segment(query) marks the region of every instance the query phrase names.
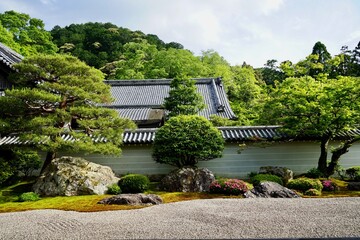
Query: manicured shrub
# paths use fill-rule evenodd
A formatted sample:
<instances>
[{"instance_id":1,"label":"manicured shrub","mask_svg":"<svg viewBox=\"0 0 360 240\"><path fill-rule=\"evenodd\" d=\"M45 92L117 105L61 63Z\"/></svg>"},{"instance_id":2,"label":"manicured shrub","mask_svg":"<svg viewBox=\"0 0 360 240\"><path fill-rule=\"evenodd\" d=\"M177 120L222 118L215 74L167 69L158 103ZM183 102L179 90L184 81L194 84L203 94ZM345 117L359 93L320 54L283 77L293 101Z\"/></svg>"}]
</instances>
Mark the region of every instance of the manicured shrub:
<instances>
[{"instance_id":1,"label":"manicured shrub","mask_svg":"<svg viewBox=\"0 0 360 240\"><path fill-rule=\"evenodd\" d=\"M107 194L116 195L121 194L121 189L118 184L113 184L109 186L108 185Z\"/></svg>"},{"instance_id":2,"label":"manicured shrub","mask_svg":"<svg viewBox=\"0 0 360 240\"><path fill-rule=\"evenodd\" d=\"M306 191L305 191L304 195L311 196L321 196L321 191L320 191L316 189L310 189Z\"/></svg>"},{"instance_id":3,"label":"manicured shrub","mask_svg":"<svg viewBox=\"0 0 360 240\"><path fill-rule=\"evenodd\" d=\"M359 179L360 181L360 166L353 166L355 167L351 167L346 170L346 173L352 181L353 180Z\"/></svg>"},{"instance_id":4,"label":"manicured shrub","mask_svg":"<svg viewBox=\"0 0 360 240\"><path fill-rule=\"evenodd\" d=\"M359 174L355 176L354 180L356 181L360 181L360 174Z\"/></svg>"},{"instance_id":5,"label":"manicured shrub","mask_svg":"<svg viewBox=\"0 0 360 240\"><path fill-rule=\"evenodd\" d=\"M333 182L330 180L325 180L321 181L323 188L322 190L325 191L335 191L337 189L337 185Z\"/></svg>"},{"instance_id":6,"label":"manicured shrub","mask_svg":"<svg viewBox=\"0 0 360 240\"><path fill-rule=\"evenodd\" d=\"M323 173L318 169L316 168L312 168L304 175L308 178L315 178L313 179L324 177Z\"/></svg>"},{"instance_id":7,"label":"manicured shrub","mask_svg":"<svg viewBox=\"0 0 360 240\"><path fill-rule=\"evenodd\" d=\"M253 178L254 176L258 175L258 172L253 171L251 172L247 175L249 179Z\"/></svg>"},{"instance_id":8,"label":"manicured shrub","mask_svg":"<svg viewBox=\"0 0 360 240\"><path fill-rule=\"evenodd\" d=\"M210 193L224 194L229 195L239 195L244 193L248 191L248 188L245 182L241 180L237 179L218 179L220 180L215 180L210 186Z\"/></svg>"},{"instance_id":9,"label":"manicured shrub","mask_svg":"<svg viewBox=\"0 0 360 240\"><path fill-rule=\"evenodd\" d=\"M261 182L268 181L275 182L281 185L283 185L283 181L282 180L279 176L268 174L257 174L251 178L251 182L255 185L259 185Z\"/></svg>"},{"instance_id":10,"label":"manicured shrub","mask_svg":"<svg viewBox=\"0 0 360 240\"><path fill-rule=\"evenodd\" d=\"M289 181L287 185L288 188L301 191L304 192L310 189L315 189L319 191L321 191L323 187L323 186L319 179L301 178L297 178L299 179L294 179Z\"/></svg>"},{"instance_id":11,"label":"manicured shrub","mask_svg":"<svg viewBox=\"0 0 360 240\"><path fill-rule=\"evenodd\" d=\"M153 146L153 152L152 156L157 163L168 164L180 168L187 166L195 166L200 161L205 161L221 157L224 149L224 140L220 131L211 124L212 123L203 117L194 115L180 115L182 116L173 117L164 124L156 133Z\"/></svg>"},{"instance_id":12,"label":"manicured shrub","mask_svg":"<svg viewBox=\"0 0 360 240\"><path fill-rule=\"evenodd\" d=\"M23 202L32 201L36 201L40 200L40 199L39 195L33 192L28 192L21 194L19 197L18 201Z\"/></svg>"},{"instance_id":13,"label":"manicured shrub","mask_svg":"<svg viewBox=\"0 0 360 240\"><path fill-rule=\"evenodd\" d=\"M150 182L147 176L139 174L130 174L121 178L119 182L119 185L123 193L141 193L147 190L149 187Z\"/></svg>"}]
</instances>

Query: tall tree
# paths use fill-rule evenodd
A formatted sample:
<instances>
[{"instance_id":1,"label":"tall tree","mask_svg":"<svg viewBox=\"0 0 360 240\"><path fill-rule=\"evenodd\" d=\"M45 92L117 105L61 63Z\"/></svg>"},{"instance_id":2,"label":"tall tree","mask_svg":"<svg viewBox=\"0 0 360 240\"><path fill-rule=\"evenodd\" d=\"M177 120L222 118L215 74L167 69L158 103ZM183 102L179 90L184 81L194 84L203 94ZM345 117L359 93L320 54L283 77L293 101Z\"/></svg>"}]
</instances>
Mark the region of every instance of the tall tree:
<instances>
[{"instance_id":1,"label":"tall tree","mask_svg":"<svg viewBox=\"0 0 360 240\"><path fill-rule=\"evenodd\" d=\"M352 52L351 61L352 63L352 67L351 72L353 76L360 76L360 40L359 42Z\"/></svg>"},{"instance_id":2,"label":"tall tree","mask_svg":"<svg viewBox=\"0 0 360 240\"><path fill-rule=\"evenodd\" d=\"M36 147L47 152L47 157L43 168L50 163L58 151L82 151L109 154L114 154L122 151L119 147L122 141L122 135L124 128L131 128L135 126L130 120L119 118L116 111L100 107L97 105L112 101L109 86L103 83L103 74L98 70L91 68L76 58L68 55L38 55L24 59L21 63L14 65L15 71L11 76L11 80L17 88L6 91L6 96L0 98L0 133L18 133L23 141L29 140ZM74 141L67 141L61 137L65 134L71 137Z\"/></svg>"},{"instance_id":3,"label":"tall tree","mask_svg":"<svg viewBox=\"0 0 360 240\"><path fill-rule=\"evenodd\" d=\"M316 42L314 46L311 54L313 55L317 55L319 56L318 61L319 62L323 64L327 63L325 62L331 59L331 55L330 54L327 50L326 46L322 43L319 41L317 42Z\"/></svg>"},{"instance_id":4,"label":"tall tree","mask_svg":"<svg viewBox=\"0 0 360 240\"><path fill-rule=\"evenodd\" d=\"M270 96L269 100L265 106L266 112L263 117L269 119L269 124L281 124L286 133L296 138L310 137L320 139L320 156L318 162L318 168L324 175L329 176L333 174L335 169L339 162L341 155L347 152L353 142L360 140L359 136L348 139L332 151L332 157L330 163L327 162L328 146L330 140L334 139L336 135L343 131L353 129L360 122L360 79L351 77L339 77L339 79L324 79L320 81L308 76L298 78L288 78L282 83L276 86Z\"/></svg>"},{"instance_id":5,"label":"tall tree","mask_svg":"<svg viewBox=\"0 0 360 240\"><path fill-rule=\"evenodd\" d=\"M327 49L325 45L319 41L318 42L317 41L313 47L313 49L311 55L314 55L318 57L316 58L312 58L314 64L320 64L324 67L320 68L311 68L310 71L310 76L314 77L320 73L330 73L330 67L328 63L328 62L331 58L331 56Z\"/></svg>"},{"instance_id":6,"label":"tall tree","mask_svg":"<svg viewBox=\"0 0 360 240\"><path fill-rule=\"evenodd\" d=\"M11 36L11 38L16 44L5 42L8 46L12 47L21 54L25 56L29 56L34 55L41 53L48 54L52 54L56 53L57 49L56 45L52 41L51 34L44 29L45 26L42 20L30 17L29 15L12 11L7 11L0 14L0 31L4 32L4 28Z\"/></svg>"},{"instance_id":7,"label":"tall tree","mask_svg":"<svg viewBox=\"0 0 360 240\"><path fill-rule=\"evenodd\" d=\"M164 105L165 109L169 111L168 117L171 117L181 115L192 115L196 114L200 111L205 107L203 99L201 95L197 91L194 81L189 78L184 76L180 76L173 79L170 86L172 88L169 92L169 97L165 98Z\"/></svg>"},{"instance_id":8,"label":"tall tree","mask_svg":"<svg viewBox=\"0 0 360 240\"><path fill-rule=\"evenodd\" d=\"M236 115L239 117L238 122L239 125L249 125L253 124L258 120L259 114L259 107L264 96L262 88L263 83L258 82L256 78L254 69L250 66L233 66L232 70L234 77L234 86L229 86L228 91L229 100L231 101L231 105Z\"/></svg>"},{"instance_id":9,"label":"tall tree","mask_svg":"<svg viewBox=\"0 0 360 240\"><path fill-rule=\"evenodd\" d=\"M285 78L285 76L283 72L282 72L277 64L277 60L273 59L269 60L267 60L266 65L265 63L263 68L261 68L261 70L262 80L268 85L274 85L276 80L277 81L283 81Z\"/></svg>"}]
</instances>

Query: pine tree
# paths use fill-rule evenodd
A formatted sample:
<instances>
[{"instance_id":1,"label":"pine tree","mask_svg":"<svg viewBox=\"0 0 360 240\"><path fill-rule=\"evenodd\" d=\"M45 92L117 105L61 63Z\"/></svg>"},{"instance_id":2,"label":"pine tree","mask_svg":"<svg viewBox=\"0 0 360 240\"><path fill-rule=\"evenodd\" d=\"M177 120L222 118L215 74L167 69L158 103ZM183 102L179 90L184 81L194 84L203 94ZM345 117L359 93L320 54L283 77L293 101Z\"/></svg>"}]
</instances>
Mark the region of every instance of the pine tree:
<instances>
[{"instance_id":1,"label":"pine tree","mask_svg":"<svg viewBox=\"0 0 360 240\"><path fill-rule=\"evenodd\" d=\"M0 98L0 133L4 134L13 133L18 133L23 141L29 140L37 148L48 153L43 169L50 163L58 151L81 151L108 154L115 154L121 151L119 147L122 142L123 129L135 127L134 123L129 120L119 118L116 111L98 106L111 101L110 87L103 82L104 76L100 71L90 67L76 58L68 55L39 55L24 59L21 63L14 65L16 71L10 75L10 79L16 88L6 91L5 96ZM65 134L74 140L70 141L62 139Z\"/></svg>"},{"instance_id":2,"label":"pine tree","mask_svg":"<svg viewBox=\"0 0 360 240\"><path fill-rule=\"evenodd\" d=\"M205 106L202 96L198 93L195 85L195 81L189 78L184 76L180 76L173 79L170 85L171 89L169 92L169 97L165 98L164 106L166 110L170 110L168 116L171 117L181 115L194 115L201 111Z\"/></svg>"}]
</instances>

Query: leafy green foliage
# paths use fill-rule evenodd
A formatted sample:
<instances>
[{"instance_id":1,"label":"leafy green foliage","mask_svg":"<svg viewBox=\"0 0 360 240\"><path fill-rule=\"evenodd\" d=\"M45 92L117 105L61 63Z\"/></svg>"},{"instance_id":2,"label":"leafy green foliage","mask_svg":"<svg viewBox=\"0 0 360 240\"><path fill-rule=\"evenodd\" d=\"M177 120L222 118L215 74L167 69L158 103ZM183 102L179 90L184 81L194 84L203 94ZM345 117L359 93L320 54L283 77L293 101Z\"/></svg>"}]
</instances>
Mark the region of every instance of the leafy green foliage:
<instances>
[{"instance_id":1,"label":"leafy green foliage","mask_svg":"<svg viewBox=\"0 0 360 240\"><path fill-rule=\"evenodd\" d=\"M5 182L9 179L16 179L17 176L21 174L21 175L30 176L33 170L39 169L42 162L37 152L32 150L26 149L13 148L9 150L3 148L0 152L1 156L0 161L0 185Z\"/></svg>"},{"instance_id":2,"label":"leafy green foliage","mask_svg":"<svg viewBox=\"0 0 360 240\"><path fill-rule=\"evenodd\" d=\"M306 177L311 178L319 178L324 177L324 174L317 168L312 168L310 169L309 169L305 175Z\"/></svg>"},{"instance_id":3,"label":"leafy green foliage","mask_svg":"<svg viewBox=\"0 0 360 240\"><path fill-rule=\"evenodd\" d=\"M268 181L275 182L281 185L284 185L282 180L279 176L268 174L258 174L254 176L252 176L250 180L253 185L258 185L262 182Z\"/></svg>"},{"instance_id":4,"label":"leafy green foliage","mask_svg":"<svg viewBox=\"0 0 360 240\"><path fill-rule=\"evenodd\" d=\"M43 21L39 19L33 18L26 14L13 11L7 11L0 14L0 41L12 48L16 51L25 56L30 56L35 55L40 53L51 54L56 53L57 49L56 45L52 42L52 38L50 33L45 30Z\"/></svg>"},{"instance_id":5,"label":"leafy green foliage","mask_svg":"<svg viewBox=\"0 0 360 240\"><path fill-rule=\"evenodd\" d=\"M14 175L14 171L13 170L9 163L2 158L0 158L0 186L10 178L10 177Z\"/></svg>"},{"instance_id":6,"label":"leafy green foliage","mask_svg":"<svg viewBox=\"0 0 360 240\"><path fill-rule=\"evenodd\" d=\"M268 123L283 125L283 130L288 134L296 138L316 138L321 140L321 152L318 165L318 169L323 172L327 177L333 174L338 163L340 156L345 153L352 143L359 139L353 139L346 142L334 151L331 162L327 166L327 144L337 133L354 128L360 119L360 97L359 78L347 77L340 77L336 80L332 79L327 79L317 80L308 76L297 78L288 78L274 88L265 106L266 112L262 115L263 119L269 119Z\"/></svg>"},{"instance_id":7,"label":"leafy green foliage","mask_svg":"<svg viewBox=\"0 0 360 240\"><path fill-rule=\"evenodd\" d=\"M274 86L276 81L281 82L285 79L285 75L277 65L277 60L273 59L269 60L268 60L264 67L259 69L259 71L261 75L262 80L268 85L272 85Z\"/></svg>"},{"instance_id":8,"label":"leafy green foliage","mask_svg":"<svg viewBox=\"0 0 360 240\"><path fill-rule=\"evenodd\" d=\"M139 60L140 55L135 51L133 52L137 58L131 58L126 54L129 53L128 43L132 45L143 42L147 42L159 50L173 48L180 49L184 48L181 44L173 42L166 44L154 34L145 34L140 31L132 31L126 28L119 27L111 23L88 22L84 24L72 24L63 28L56 26L51 30L51 34L56 44L60 49L61 52L71 53L72 55L77 57L91 66L98 68L105 66L106 64L119 61L120 65L119 68L121 68L124 61L130 61L134 63ZM132 64L124 64L130 68ZM115 76L118 78L121 75ZM127 80L127 75L125 75Z\"/></svg>"},{"instance_id":9,"label":"leafy green foliage","mask_svg":"<svg viewBox=\"0 0 360 240\"><path fill-rule=\"evenodd\" d=\"M215 180L210 186L210 193L220 194L231 195L239 195L244 193L248 191L248 188L245 182L241 180L237 179L218 179L220 180Z\"/></svg>"},{"instance_id":10,"label":"leafy green foliage","mask_svg":"<svg viewBox=\"0 0 360 240\"><path fill-rule=\"evenodd\" d=\"M100 71L88 66L74 57L67 55L37 55L23 60L21 63L14 65L16 70L11 76L11 80L19 88L6 90L6 96L0 98L0 116L3 123L0 127L0 132L4 133L17 132L22 140L28 140L33 143L43 142L34 146L48 152L56 152L60 150L69 151L83 151L107 154L115 154L120 152L119 146L122 142L122 133L124 128L131 128L136 126L129 120L119 118L116 111L97 106L111 101L110 87L103 82L103 75ZM77 141L67 141L62 138L63 133L73 137ZM92 141L100 136L106 138L107 141Z\"/></svg>"},{"instance_id":11,"label":"leafy green foliage","mask_svg":"<svg viewBox=\"0 0 360 240\"><path fill-rule=\"evenodd\" d=\"M360 166L353 166L355 167L351 167L347 169L346 168L346 173L352 181L353 180L360 179Z\"/></svg>"},{"instance_id":12,"label":"leafy green foliage","mask_svg":"<svg viewBox=\"0 0 360 240\"><path fill-rule=\"evenodd\" d=\"M33 192L24 192L26 193L22 193L19 197L18 201L23 202L36 201L40 200L40 199L39 195Z\"/></svg>"},{"instance_id":13,"label":"leafy green foliage","mask_svg":"<svg viewBox=\"0 0 360 240\"><path fill-rule=\"evenodd\" d=\"M158 130L156 134L153 146L153 157L156 162L167 164L180 168L184 166L195 166L200 161L206 161L215 158L221 157L224 146L224 140L220 132L217 128L213 127L211 123L203 117L189 115L191 116L183 116L173 117L165 123L165 125Z\"/></svg>"},{"instance_id":14,"label":"leafy green foliage","mask_svg":"<svg viewBox=\"0 0 360 240\"><path fill-rule=\"evenodd\" d=\"M304 194L304 195L309 196L321 196L322 193L320 193L322 192L316 189L309 189L305 191Z\"/></svg>"},{"instance_id":15,"label":"leafy green foliage","mask_svg":"<svg viewBox=\"0 0 360 240\"><path fill-rule=\"evenodd\" d=\"M232 67L232 69L234 80L233 79L234 84L227 86L228 93L229 99L231 102L231 106L235 113L239 118L237 121L237 125L250 125L253 123L258 121L262 106L262 102L264 98L263 88L260 86L265 85L261 82L259 82L255 75L255 71L252 67L245 65L247 66L236 66Z\"/></svg>"},{"instance_id":16,"label":"leafy green foliage","mask_svg":"<svg viewBox=\"0 0 360 240\"><path fill-rule=\"evenodd\" d=\"M139 174L130 174L121 178L119 182L119 185L123 193L141 193L147 190L149 187L150 182L147 176Z\"/></svg>"},{"instance_id":17,"label":"leafy green foliage","mask_svg":"<svg viewBox=\"0 0 360 240\"><path fill-rule=\"evenodd\" d=\"M107 194L116 195L121 194L121 192L122 192L120 187L119 185L115 183L116 184L113 184L107 187L108 188L107 190Z\"/></svg>"},{"instance_id":18,"label":"leafy green foliage","mask_svg":"<svg viewBox=\"0 0 360 240\"><path fill-rule=\"evenodd\" d=\"M294 179L289 181L287 185L288 188L305 192L310 189L315 189L319 191L321 191L323 187L323 186L320 180L319 179L301 178L297 178L299 179Z\"/></svg>"},{"instance_id":19,"label":"leafy green foliage","mask_svg":"<svg viewBox=\"0 0 360 240\"><path fill-rule=\"evenodd\" d=\"M163 49L159 50L155 45L150 44L145 40L135 42L131 42L124 44L122 53L119 59L104 65L101 69L107 76L107 79L140 79L169 78L173 78L179 75L187 75L193 77L201 77L205 76L208 69L204 66L202 62L189 51L182 49Z\"/></svg>"},{"instance_id":20,"label":"leafy green foliage","mask_svg":"<svg viewBox=\"0 0 360 240\"><path fill-rule=\"evenodd\" d=\"M197 91L194 81L186 77L178 77L173 79L170 85L171 89L169 92L169 97L165 98L164 105L165 109L169 111L168 117L171 117L181 115L192 115L196 114L200 111L205 107L203 99L201 95Z\"/></svg>"}]
</instances>

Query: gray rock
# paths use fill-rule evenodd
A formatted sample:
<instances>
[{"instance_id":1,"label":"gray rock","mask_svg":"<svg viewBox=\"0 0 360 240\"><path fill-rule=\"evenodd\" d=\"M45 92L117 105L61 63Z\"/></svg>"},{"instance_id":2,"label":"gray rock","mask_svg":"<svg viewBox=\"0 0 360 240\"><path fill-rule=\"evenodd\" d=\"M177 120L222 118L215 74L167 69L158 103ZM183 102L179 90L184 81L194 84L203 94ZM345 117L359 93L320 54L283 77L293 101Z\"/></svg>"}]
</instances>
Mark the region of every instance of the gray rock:
<instances>
[{"instance_id":1,"label":"gray rock","mask_svg":"<svg viewBox=\"0 0 360 240\"><path fill-rule=\"evenodd\" d=\"M349 182L347 187L349 191L350 190L355 191L360 191L360 182Z\"/></svg>"},{"instance_id":2,"label":"gray rock","mask_svg":"<svg viewBox=\"0 0 360 240\"><path fill-rule=\"evenodd\" d=\"M259 198L257 197L264 198L299 198L300 196L293 191L280 185L280 184L273 182L263 182L258 185L254 187L255 188L250 191L247 192L243 195L247 198Z\"/></svg>"},{"instance_id":3,"label":"gray rock","mask_svg":"<svg viewBox=\"0 0 360 240\"><path fill-rule=\"evenodd\" d=\"M259 173L262 174L270 174L275 175L281 177L285 185L286 184L287 184L289 180L293 179L293 171L285 167L271 166L263 166L265 167L260 167Z\"/></svg>"},{"instance_id":4,"label":"gray rock","mask_svg":"<svg viewBox=\"0 0 360 240\"><path fill-rule=\"evenodd\" d=\"M103 199L97 203L100 204L108 204L127 205L157 205L163 203L163 201L161 197L157 195L153 194L121 194L108 198Z\"/></svg>"},{"instance_id":5,"label":"gray rock","mask_svg":"<svg viewBox=\"0 0 360 240\"><path fill-rule=\"evenodd\" d=\"M173 171L161 180L160 185L160 189L171 192L206 192L210 190L210 185L215 179L214 174L209 170L205 168L198 168L184 167L186 168L178 169Z\"/></svg>"},{"instance_id":6,"label":"gray rock","mask_svg":"<svg viewBox=\"0 0 360 240\"><path fill-rule=\"evenodd\" d=\"M120 180L115 175L110 167L100 165L93 163L81 158L67 157L62 157L53 160L46 168L39 178L37 180L33 187L33 191L42 196L76 196L74 195L104 194L107 190L107 186L118 182Z\"/></svg>"}]
</instances>

